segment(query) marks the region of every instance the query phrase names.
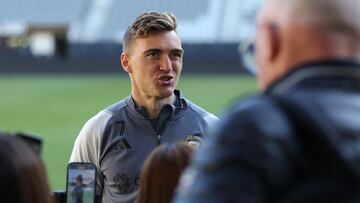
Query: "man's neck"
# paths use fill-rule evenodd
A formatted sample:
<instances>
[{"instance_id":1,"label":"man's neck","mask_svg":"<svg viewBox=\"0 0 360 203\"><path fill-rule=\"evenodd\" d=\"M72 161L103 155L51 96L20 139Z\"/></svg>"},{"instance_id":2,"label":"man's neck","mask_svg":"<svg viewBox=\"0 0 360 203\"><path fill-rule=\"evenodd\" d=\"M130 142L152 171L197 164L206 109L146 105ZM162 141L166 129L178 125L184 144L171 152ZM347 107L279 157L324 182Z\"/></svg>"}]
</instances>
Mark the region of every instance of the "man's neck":
<instances>
[{"instance_id":1,"label":"man's neck","mask_svg":"<svg viewBox=\"0 0 360 203\"><path fill-rule=\"evenodd\" d=\"M140 106L145 109L150 119L154 119L158 118L163 106L166 104L172 104L175 96L173 93L170 97L164 98L152 97L144 96L140 96L132 95L133 98L136 103L136 105Z\"/></svg>"}]
</instances>

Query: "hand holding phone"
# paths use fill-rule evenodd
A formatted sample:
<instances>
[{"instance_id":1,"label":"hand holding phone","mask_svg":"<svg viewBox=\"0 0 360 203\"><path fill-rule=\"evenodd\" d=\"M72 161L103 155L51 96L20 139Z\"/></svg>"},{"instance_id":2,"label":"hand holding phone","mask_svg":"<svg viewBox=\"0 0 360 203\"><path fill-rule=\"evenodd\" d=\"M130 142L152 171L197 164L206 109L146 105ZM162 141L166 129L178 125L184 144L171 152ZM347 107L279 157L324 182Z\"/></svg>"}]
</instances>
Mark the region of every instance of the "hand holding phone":
<instances>
[{"instance_id":1,"label":"hand holding phone","mask_svg":"<svg viewBox=\"0 0 360 203\"><path fill-rule=\"evenodd\" d=\"M67 184L66 188L67 192L67 203L95 203L96 176L96 168L95 164L91 163L82 163L79 162L75 163L71 163L68 165L67 176Z\"/></svg>"}]
</instances>

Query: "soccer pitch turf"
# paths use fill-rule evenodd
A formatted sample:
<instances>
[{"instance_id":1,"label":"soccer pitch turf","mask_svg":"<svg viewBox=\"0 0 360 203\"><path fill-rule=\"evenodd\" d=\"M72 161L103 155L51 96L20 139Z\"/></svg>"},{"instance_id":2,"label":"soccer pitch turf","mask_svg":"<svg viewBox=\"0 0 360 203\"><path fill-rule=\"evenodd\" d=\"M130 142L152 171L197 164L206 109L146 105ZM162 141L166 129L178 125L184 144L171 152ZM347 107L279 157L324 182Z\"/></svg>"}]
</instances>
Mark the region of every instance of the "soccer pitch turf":
<instances>
[{"instance_id":1,"label":"soccer pitch turf","mask_svg":"<svg viewBox=\"0 0 360 203\"><path fill-rule=\"evenodd\" d=\"M33 133L43 138L43 147L42 156L45 162L51 185L53 190L65 190L67 163L70 155L74 140L85 122L99 111L109 105L129 95L130 89L130 81L126 75L2 75L0 78L0 91L1 95L0 104L0 129L12 132L16 131ZM235 74L236 75L182 75L179 88L187 98L205 109L218 115L235 100L241 97L254 94L257 90L254 78Z\"/></svg>"}]
</instances>

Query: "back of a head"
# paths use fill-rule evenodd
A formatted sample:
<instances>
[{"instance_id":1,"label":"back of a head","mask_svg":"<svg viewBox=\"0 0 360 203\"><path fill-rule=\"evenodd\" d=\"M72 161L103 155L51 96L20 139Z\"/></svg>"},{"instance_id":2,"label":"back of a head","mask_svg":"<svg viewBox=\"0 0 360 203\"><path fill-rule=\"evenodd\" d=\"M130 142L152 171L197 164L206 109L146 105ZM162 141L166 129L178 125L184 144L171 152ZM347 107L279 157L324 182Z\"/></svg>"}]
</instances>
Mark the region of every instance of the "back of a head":
<instances>
[{"instance_id":1,"label":"back of a head","mask_svg":"<svg viewBox=\"0 0 360 203\"><path fill-rule=\"evenodd\" d=\"M177 24L175 16L171 13L165 12L166 13L152 12L145 12L138 16L134 21L127 29L124 35L123 40L123 51L128 52L131 48L132 41L138 38L144 38L152 34L155 34L166 31L176 31Z\"/></svg>"},{"instance_id":2,"label":"back of a head","mask_svg":"<svg viewBox=\"0 0 360 203\"><path fill-rule=\"evenodd\" d=\"M325 29L330 32L342 33L351 37L360 38L360 23L359 19L360 15L360 0L297 0L288 0L291 14L291 19L295 22L300 22L305 21L312 22L318 25L323 29Z\"/></svg>"},{"instance_id":3,"label":"back of a head","mask_svg":"<svg viewBox=\"0 0 360 203\"><path fill-rule=\"evenodd\" d=\"M269 85L280 78L293 68L299 67L304 64L328 60L352 60L360 58L360 19L360 0L263 0L263 4L258 17L256 43L255 42L256 61L259 68L258 75L259 83L262 89L266 89Z\"/></svg>"},{"instance_id":4,"label":"back of a head","mask_svg":"<svg viewBox=\"0 0 360 203\"><path fill-rule=\"evenodd\" d=\"M52 202L51 195L47 180L45 169L43 163L37 155L32 150L28 145L18 138L5 133L0 132L0 190L1 202L24 203L47 203Z\"/></svg>"},{"instance_id":5,"label":"back of a head","mask_svg":"<svg viewBox=\"0 0 360 203\"><path fill-rule=\"evenodd\" d=\"M179 179L182 172L188 165L190 161L194 148L184 143L177 143L179 144L167 145L169 144L162 145L155 149L149 156L145 161L141 175L140 183L140 187L138 197L136 203L170 203L172 199L175 190L178 184Z\"/></svg>"},{"instance_id":6,"label":"back of a head","mask_svg":"<svg viewBox=\"0 0 360 203\"><path fill-rule=\"evenodd\" d=\"M284 21L288 21L288 27L292 27L287 30L289 34L288 40L286 41L289 46L284 51L288 53L289 61L294 63L289 66L303 65L300 63L309 63L330 60L359 60L360 56L360 0L287 0L290 2L288 8L287 16Z\"/></svg>"}]
</instances>

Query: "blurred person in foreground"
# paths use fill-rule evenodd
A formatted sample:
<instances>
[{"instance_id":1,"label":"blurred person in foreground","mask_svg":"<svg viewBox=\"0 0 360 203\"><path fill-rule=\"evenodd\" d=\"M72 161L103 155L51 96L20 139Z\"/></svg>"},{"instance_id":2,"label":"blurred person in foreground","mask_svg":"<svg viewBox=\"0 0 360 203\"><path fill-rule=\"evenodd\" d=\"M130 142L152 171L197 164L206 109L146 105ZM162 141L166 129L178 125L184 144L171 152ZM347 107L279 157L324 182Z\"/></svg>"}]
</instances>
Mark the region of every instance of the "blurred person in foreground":
<instances>
[{"instance_id":1,"label":"blurred person in foreground","mask_svg":"<svg viewBox=\"0 0 360 203\"><path fill-rule=\"evenodd\" d=\"M183 51L179 36L176 30L176 19L174 15L169 13L148 12L140 15L135 20L128 28L123 39L123 52L121 56L122 67L129 75L131 82L131 95L101 111L86 123L75 142L70 162L92 162L97 166L98 176L97 196L101 197L103 202L134 202L139 185L141 165L152 150L162 143L173 143L186 140L192 136L201 137L206 134L211 125L217 118L188 100L176 89L181 73L183 62Z\"/></svg>"},{"instance_id":2,"label":"blurred person in foreground","mask_svg":"<svg viewBox=\"0 0 360 203\"><path fill-rule=\"evenodd\" d=\"M264 0L257 21L257 29L255 45L255 57L258 68L258 82L263 92L259 95L237 103L226 113L214 131L204 143L195 156L192 164L181 179L176 203L255 202L360 202L360 62L360 0Z\"/></svg>"},{"instance_id":3,"label":"blurred person in foreground","mask_svg":"<svg viewBox=\"0 0 360 203\"><path fill-rule=\"evenodd\" d=\"M49 203L53 202L51 196L50 190L47 179L47 176L43 162L26 143L19 138L3 132L0 132L0 202L17 203Z\"/></svg>"},{"instance_id":4,"label":"blurred person in foreground","mask_svg":"<svg viewBox=\"0 0 360 203\"><path fill-rule=\"evenodd\" d=\"M144 165L141 174L139 193L137 198L136 203L170 203L173 197L173 195L178 184L178 181L183 170L187 167L189 163L195 147L185 143L178 143L176 144L165 144L158 147L151 153L144 163Z\"/></svg>"}]
</instances>

